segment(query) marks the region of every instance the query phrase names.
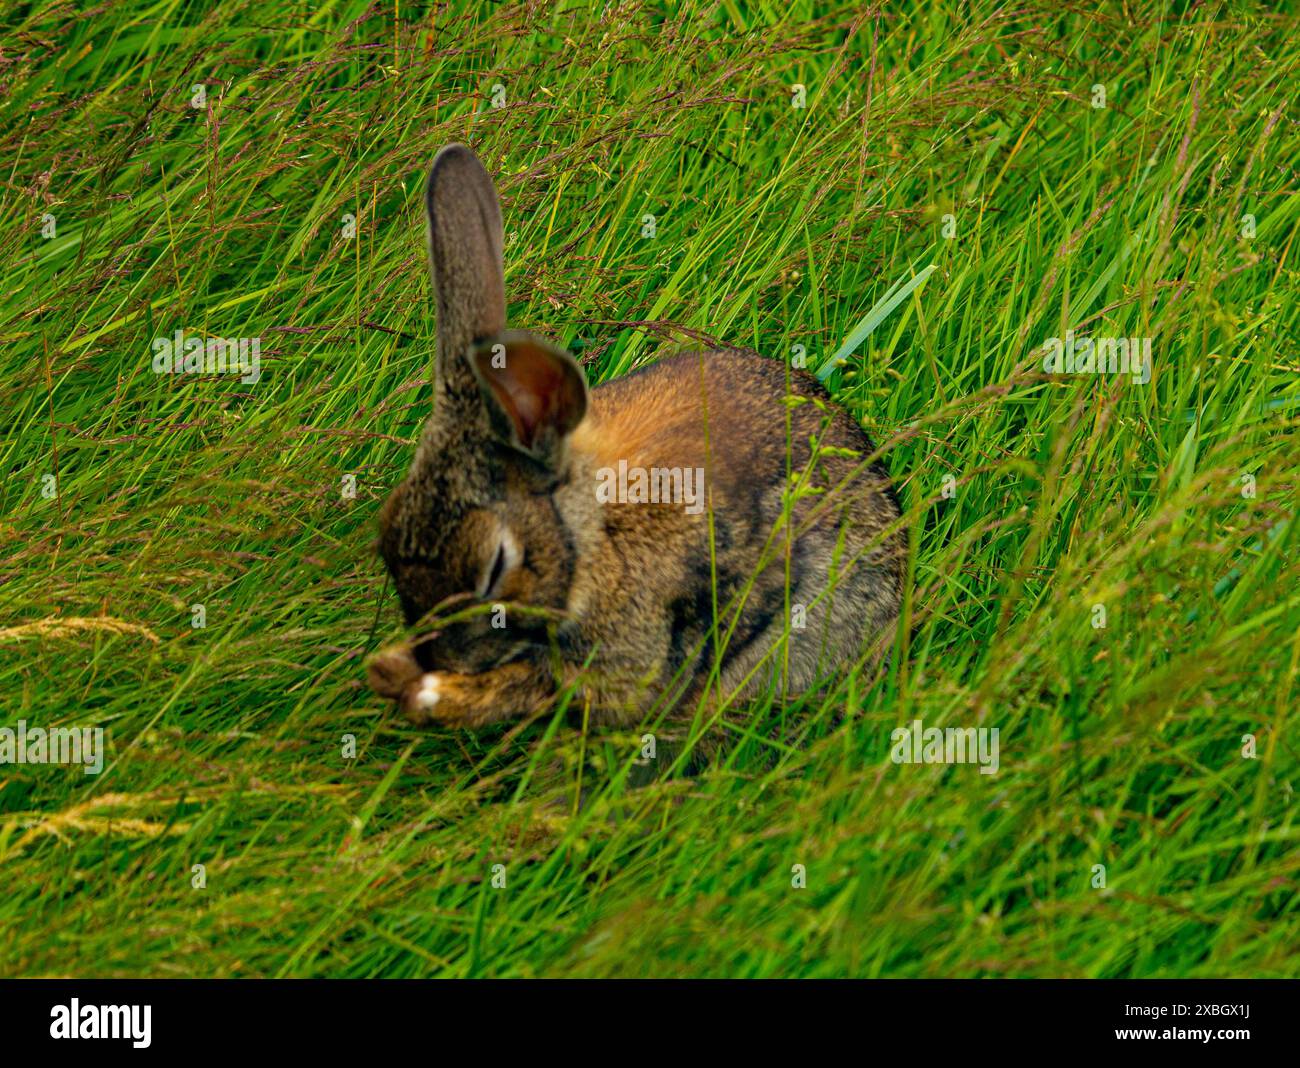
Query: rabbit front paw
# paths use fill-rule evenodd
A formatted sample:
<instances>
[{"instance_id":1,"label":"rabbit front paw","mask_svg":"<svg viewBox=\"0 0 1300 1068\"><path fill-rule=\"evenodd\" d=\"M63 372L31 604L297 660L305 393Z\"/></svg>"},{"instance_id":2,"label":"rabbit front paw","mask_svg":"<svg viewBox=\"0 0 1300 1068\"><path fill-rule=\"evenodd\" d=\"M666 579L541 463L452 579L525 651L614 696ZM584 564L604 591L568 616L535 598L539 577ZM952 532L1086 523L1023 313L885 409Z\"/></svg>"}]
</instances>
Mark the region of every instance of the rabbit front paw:
<instances>
[{"instance_id":1,"label":"rabbit front paw","mask_svg":"<svg viewBox=\"0 0 1300 1068\"><path fill-rule=\"evenodd\" d=\"M461 697L459 704L464 707L465 685L472 677L443 672L424 672L416 661L409 646L396 646L379 652L368 664L368 677L372 689L382 696L394 699L403 715L417 725L438 722L456 723L464 720L467 709L458 706L457 695Z\"/></svg>"},{"instance_id":2,"label":"rabbit front paw","mask_svg":"<svg viewBox=\"0 0 1300 1068\"><path fill-rule=\"evenodd\" d=\"M555 693L554 678L544 666L515 662L475 674L464 674L442 671L418 673L406 682L398 700L400 711L413 723L419 725L434 723L446 726L474 728L501 721L535 714L549 707Z\"/></svg>"},{"instance_id":3,"label":"rabbit front paw","mask_svg":"<svg viewBox=\"0 0 1300 1068\"><path fill-rule=\"evenodd\" d=\"M398 701L400 711L414 726L435 723L451 726L474 726L486 719L474 677L446 672L426 672L407 684Z\"/></svg>"},{"instance_id":4,"label":"rabbit front paw","mask_svg":"<svg viewBox=\"0 0 1300 1068\"><path fill-rule=\"evenodd\" d=\"M438 718L437 708L447 688L444 682L445 673L429 672L422 675L408 684L400 698L401 711L413 722L419 724L430 722Z\"/></svg>"}]
</instances>

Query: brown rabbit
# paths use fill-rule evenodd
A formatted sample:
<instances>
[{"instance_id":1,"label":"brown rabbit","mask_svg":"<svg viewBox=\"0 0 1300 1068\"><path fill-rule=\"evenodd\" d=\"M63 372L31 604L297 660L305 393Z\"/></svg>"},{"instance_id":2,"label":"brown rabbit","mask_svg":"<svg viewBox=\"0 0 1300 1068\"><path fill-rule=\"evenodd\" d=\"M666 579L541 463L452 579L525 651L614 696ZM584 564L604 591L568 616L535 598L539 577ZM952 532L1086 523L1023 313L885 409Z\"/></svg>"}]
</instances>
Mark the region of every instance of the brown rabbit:
<instances>
[{"instance_id":1,"label":"brown rabbit","mask_svg":"<svg viewBox=\"0 0 1300 1068\"><path fill-rule=\"evenodd\" d=\"M589 392L581 368L570 355L524 332L507 331L500 208L492 181L470 149L453 143L433 160L425 194L438 330L435 401L407 477L382 508L380 545L408 623L427 626L414 642L382 651L369 663L370 684L414 721L471 727L541 711L572 685L595 723L630 724L665 702L689 716L702 695L743 698L780 676L791 688L806 688L825 669L886 648L900 604L903 548L897 500L864 432L811 375L770 360L727 350L673 356Z\"/></svg>"}]
</instances>

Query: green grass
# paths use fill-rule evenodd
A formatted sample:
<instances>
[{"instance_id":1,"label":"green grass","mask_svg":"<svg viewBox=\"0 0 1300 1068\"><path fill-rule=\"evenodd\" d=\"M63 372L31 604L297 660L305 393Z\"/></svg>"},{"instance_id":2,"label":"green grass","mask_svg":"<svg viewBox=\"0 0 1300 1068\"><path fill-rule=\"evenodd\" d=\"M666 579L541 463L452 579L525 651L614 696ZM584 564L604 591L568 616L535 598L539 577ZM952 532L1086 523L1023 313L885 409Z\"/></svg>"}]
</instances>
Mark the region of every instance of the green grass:
<instances>
[{"instance_id":1,"label":"green grass","mask_svg":"<svg viewBox=\"0 0 1300 1068\"><path fill-rule=\"evenodd\" d=\"M0 765L0 973L11 975L1300 976L1297 483L1299 42L1295 17L1240 4L1109 5L916 3L875 16L858 3L613 3L602 22L583 4L368 5L360 2L10 4L0 45L0 338L5 402L0 532L0 724L104 726L109 757L99 777L61 766ZM628 785L641 731L585 732L557 719L477 734L411 730L364 688L364 656L401 630L373 545L379 502L403 474L429 400L433 328L418 191L433 152L453 139L475 146L503 191L511 319L571 347L595 384L680 346L718 341L822 366L894 285L937 266L828 379L881 445L911 520L910 599L889 668L852 670L788 707L731 708L723 719L733 742L701 772ZM262 340L262 380L152 374L150 340L179 329ZM1152 382L1042 372L1043 341L1068 330L1153 338ZM1001 770L892 764L889 732L910 721L1000 729Z\"/></svg>"}]
</instances>

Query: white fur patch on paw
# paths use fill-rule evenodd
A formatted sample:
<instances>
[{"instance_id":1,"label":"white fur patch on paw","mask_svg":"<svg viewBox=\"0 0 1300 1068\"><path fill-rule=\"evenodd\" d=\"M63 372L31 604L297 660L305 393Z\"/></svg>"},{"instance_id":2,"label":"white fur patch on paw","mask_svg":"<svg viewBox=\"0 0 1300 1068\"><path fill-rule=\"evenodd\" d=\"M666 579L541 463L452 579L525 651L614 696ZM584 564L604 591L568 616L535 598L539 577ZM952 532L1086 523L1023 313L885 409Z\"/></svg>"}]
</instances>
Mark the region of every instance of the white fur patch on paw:
<instances>
[{"instance_id":1,"label":"white fur patch on paw","mask_svg":"<svg viewBox=\"0 0 1300 1068\"><path fill-rule=\"evenodd\" d=\"M437 675L433 673L426 673L421 678L415 701L417 707L426 711L433 709L437 704L440 698L440 684Z\"/></svg>"}]
</instances>

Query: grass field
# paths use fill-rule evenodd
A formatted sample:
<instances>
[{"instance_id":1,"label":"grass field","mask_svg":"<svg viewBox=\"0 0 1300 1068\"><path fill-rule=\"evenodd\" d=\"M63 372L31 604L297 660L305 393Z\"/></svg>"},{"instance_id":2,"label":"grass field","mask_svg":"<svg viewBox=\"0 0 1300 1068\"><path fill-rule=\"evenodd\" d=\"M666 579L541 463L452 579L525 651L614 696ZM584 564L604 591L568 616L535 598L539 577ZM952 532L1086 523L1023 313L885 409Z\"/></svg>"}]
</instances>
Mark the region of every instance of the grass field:
<instances>
[{"instance_id":1,"label":"grass field","mask_svg":"<svg viewBox=\"0 0 1300 1068\"><path fill-rule=\"evenodd\" d=\"M1295 512L1300 455L1298 18L1258 5L995 3L747 3L473 4L120 2L8 4L0 47L0 370L5 388L0 523L0 725L104 727L103 773L38 763L0 765L0 973L12 976L1299 976L1300 589ZM731 741L700 770L629 784L643 731L584 731L561 716L476 734L411 729L365 687L364 658L402 630L374 545L378 505L404 472L429 403L434 331L418 191L435 150L456 139L473 145L502 189L511 320L570 347L595 385L681 347L724 343L821 368L847 348L827 382L880 444L910 520L910 595L888 665L842 671L819 693L729 709L718 726ZM1000 770L891 762L891 731L912 722L1000 730ZM261 340L261 377L154 374L152 341L175 333ZM1044 344L1067 335L1151 338L1151 376L1044 372ZM934 266L883 319L870 311Z\"/></svg>"}]
</instances>

